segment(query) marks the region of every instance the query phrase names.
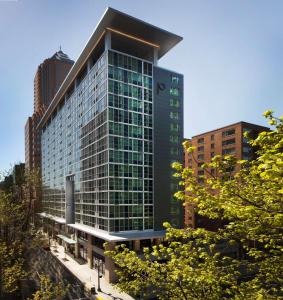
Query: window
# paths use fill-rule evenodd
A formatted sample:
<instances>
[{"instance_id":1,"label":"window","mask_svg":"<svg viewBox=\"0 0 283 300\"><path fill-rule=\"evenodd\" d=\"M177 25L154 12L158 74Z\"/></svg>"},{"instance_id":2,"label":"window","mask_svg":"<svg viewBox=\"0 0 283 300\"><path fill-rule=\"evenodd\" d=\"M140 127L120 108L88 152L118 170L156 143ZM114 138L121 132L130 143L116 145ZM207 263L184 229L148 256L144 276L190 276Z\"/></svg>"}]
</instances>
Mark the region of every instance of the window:
<instances>
[{"instance_id":1,"label":"window","mask_svg":"<svg viewBox=\"0 0 283 300\"><path fill-rule=\"evenodd\" d=\"M243 128L243 132L246 133L246 132L250 133L251 131L251 129L249 128Z\"/></svg>"},{"instance_id":2,"label":"window","mask_svg":"<svg viewBox=\"0 0 283 300\"><path fill-rule=\"evenodd\" d=\"M177 96L179 96L179 90L180 89L171 87L170 90L170 95Z\"/></svg>"},{"instance_id":3,"label":"window","mask_svg":"<svg viewBox=\"0 0 283 300\"><path fill-rule=\"evenodd\" d=\"M226 131L222 132L222 136L224 137L229 136L235 134L235 129L233 128L231 129L230 129Z\"/></svg>"},{"instance_id":4,"label":"window","mask_svg":"<svg viewBox=\"0 0 283 300\"><path fill-rule=\"evenodd\" d=\"M204 175L204 170L198 170L198 175L200 176Z\"/></svg>"},{"instance_id":5,"label":"window","mask_svg":"<svg viewBox=\"0 0 283 300\"><path fill-rule=\"evenodd\" d=\"M151 77L143 76L144 82L144 87L151 89L152 89L152 78Z\"/></svg>"},{"instance_id":6,"label":"window","mask_svg":"<svg viewBox=\"0 0 283 300\"><path fill-rule=\"evenodd\" d=\"M229 148L227 149L223 149L222 153L223 155L228 154L235 154L235 148Z\"/></svg>"},{"instance_id":7,"label":"window","mask_svg":"<svg viewBox=\"0 0 283 300\"><path fill-rule=\"evenodd\" d=\"M179 137L174 135L170 135L170 142L173 143L179 143Z\"/></svg>"},{"instance_id":8,"label":"window","mask_svg":"<svg viewBox=\"0 0 283 300\"><path fill-rule=\"evenodd\" d=\"M151 76L152 76L152 64L145 62L144 63L144 74Z\"/></svg>"},{"instance_id":9,"label":"window","mask_svg":"<svg viewBox=\"0 0 283 300\"><path fill-rule=\"evenodd\" d=\"M196 149L199 151L204 151L204 146L200 146Z\"/></svg>"},{"instance_id":10,"label":"window","mask_svg":"<svg viewBox=\"0 0 283 300\"><path fill-rule=\"evenodd\" d=\"M170 154L173 155L178 155L179 153L179 149L177 148L170 148Z\"/></svg>"},{"instance_id":11,"label":"window","mask_svg":"<svg viewBox=\"0 0 283 300\"><path fill-rule=\"evenodd\" d=\"M170 131L174 132L178 132L180 129L179 124L175 123L171 123L170 126Z\"/></svg>"},{"instance_id":12,"label":"window","mask_svg":"<svg viewBox=\"0 0 283 300\"><path fill-rule=\"evenodd\" d=\"M211 141L214 141L214 134L212 134L211 137Z\"/></svg>"},{"instance_id":13,"label":"window","mask_svg":"<svg viewBox=\"0 0 283 300\"><path fill-rule=\"evenodd\" d=\"M180 106L180 101L177 99L170 99L170 106L173 107L179 108Z\"/></svg>"},{"instance_id":14,"label":"window","mask_svg":"<svg viewBox=\"0 0 283 300\"><path fill-rule=\"evenodd\" d=\"M214 151L213 153L212 151L210 155L211 157L212 159L215 155Z\"/></svg>"},{"instance_id":15,"label":"window","mask_svg":"<svg viewBox=\"0 0 283 300\"><path fill-rule=\"evenodd\" d=\"M204 138L199 138L198 140L198 144L204 144Z\"/></svg>"},{"instance_id":16,"label":"window","mask_svg":"<svg viewBox=\"0 0 283 300\"><path fill-rule=\"evenodd\" d=\"M179 77L175 75L171 75L171 83L174 84L178 84L179 82Z\"/></svg>"},{"instance_id":17,"label":"window","mask_svg":"<svg viewBox=\"0 0 283 300\"><path fill-rule=\"evenodd\" d=\"M249 134L247 135L250 136L251 131L252 130L248 128L244 128L243 131L243 142L245 143L249 143L249 138L245 136L245 133Z\"/></svg>"},{"instance_id":18,"label":"window","mask_svg":"<svg viewBox=\"0 0 283 300\"><path fill-rule=\"evenodd\" d=\"M222 146L233 145L235 144L235 138L231 139L223 141L222 142Z\"/></svg>"},{"instance_id":19,"label":"window","mask_svg":"<svg viewBox=\"0 0 283 300\"><path fill-rule=\"evenodd\" d=\"M245 154L244 152L242 159L245 160L251 160L251 156L249 154Z\"/></svg>"},{"instance_id":20,"label":"window","mask_svg":"<svg viewBox=\"0 0 283 300\"><path fill-rule=\"evenodd\" d=\"M80 238L82 240L87 241L88 238L86 233L81 231L78 231L78 238Z\"/></svg>"},{"instance_id":21,"label":"window","mask_svg":"<svg viewBox=\"0 0 283 300\"><path fill-rule=\"evenodd\" d=\"M244 146L242 150L243 150L243 153L247 154L251 153L251 148L247 146Z\"/></svg>"},{"instance_id":22,"label":"window","mask_svg":"<svg viewBox=\"0 0 283 300\"><path fill-rule=\"evenodd\" d=\"M214 149L215 144L213 142L211 145L211 149Z\"/></svg>"},{"instance_id":23,"label":"window","mask_svg":"<svg viewBox=\"0 0 283 300\"><path fill-rule=\"evenodd\" d=\"M179 118L179 113L177 112L170 112L170 118L173 119L178 120Z\"/></svg>"},{"instance_id":24,"label":"window","mask_svg":"<svg viewBox=\"0 0 283 300\"><path fill-rule=\"evenodd\" d=\"M233 166L231 166L225 169L227 170L224 171L229 172L234 172L235 171L235 167Z\"/></svg>"},{"instance_id":25,"label":"window","mask_svg":"<svg viewBox=\"0 0 283 300\"><path fill-rule=\"evenodd\" d=\"M204 158L204 154L200 154L196 157L200 160L203 160Z\"/></svg>"}]
</instances>

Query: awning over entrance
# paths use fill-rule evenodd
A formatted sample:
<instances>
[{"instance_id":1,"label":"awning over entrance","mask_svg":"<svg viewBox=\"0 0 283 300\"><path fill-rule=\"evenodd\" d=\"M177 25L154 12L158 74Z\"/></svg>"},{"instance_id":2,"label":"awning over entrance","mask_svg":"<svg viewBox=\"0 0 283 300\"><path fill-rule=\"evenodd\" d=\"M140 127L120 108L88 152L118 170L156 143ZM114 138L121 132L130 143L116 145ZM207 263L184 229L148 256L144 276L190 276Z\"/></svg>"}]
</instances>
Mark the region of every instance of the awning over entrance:
<instances>
[{"instance_id":1,"label":"awning over entrance","mask_svg":"<svg viewBox=\"0 0 283 300\"><path fill-rule=\"evenodd\" d=\"M68 236L61 235L57 235L57 237L58 237L64 241L69 244L76 244L76 241L67 237Z\"/></svg>"},{"instance_id":2,"label":"awning over entrance","mask_svg":"<svg viewBox=\"0 0 283 300\"><path fill-rule=\"evenodd\" d=\"M66 222L65 219L54 216L49 214L44 213L40 213L37 215L39 215L43 218L47 218L53 220L58 223L63 224L67 223Z\"/></svg>"}]
</instances>

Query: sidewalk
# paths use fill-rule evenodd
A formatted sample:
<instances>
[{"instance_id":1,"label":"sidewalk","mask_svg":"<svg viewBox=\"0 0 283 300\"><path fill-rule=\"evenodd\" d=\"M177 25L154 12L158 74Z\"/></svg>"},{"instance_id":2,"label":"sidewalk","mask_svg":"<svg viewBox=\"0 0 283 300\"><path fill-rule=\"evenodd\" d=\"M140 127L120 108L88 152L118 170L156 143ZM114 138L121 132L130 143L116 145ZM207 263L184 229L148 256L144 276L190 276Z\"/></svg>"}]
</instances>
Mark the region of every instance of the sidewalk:
<instances>
[{"instance_id":1,"label":"sidewalk","mask_svg":"<svg viewBox=\"0 0 283 300\"><path fill-rule=\"evenodd\" d=\"M59 245L57 242L55 247L55 242L54 239L51 243L51 253L58 258L63 265L71 272L84 284L86 289L89 290L94 287L97 289L98 275L97 271L88 267L87 263L81 265L78 263L70 256L66 253L64 253L64 247ZM101 292L95 295L97 300L135 300L132 297L124 293L119 292L113 285L108 283L101 277L100 282Z\"/></svg>"}]
</instances>

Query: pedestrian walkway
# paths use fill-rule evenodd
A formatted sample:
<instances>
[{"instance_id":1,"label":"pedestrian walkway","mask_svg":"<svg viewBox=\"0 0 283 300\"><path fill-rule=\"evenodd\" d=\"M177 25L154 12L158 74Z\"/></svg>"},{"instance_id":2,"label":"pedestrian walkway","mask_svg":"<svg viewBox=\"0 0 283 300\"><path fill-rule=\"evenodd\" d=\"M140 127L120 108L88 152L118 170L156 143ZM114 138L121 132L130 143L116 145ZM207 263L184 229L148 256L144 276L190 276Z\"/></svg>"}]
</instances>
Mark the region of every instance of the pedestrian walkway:
<instances>
[{"instance_id":1,"label":"pedestrian walkway","mask_svg":"<svg viewBox=\"0 0 283 300\"><path fill-rule=\"evenodd\" d=\"M51 242L51 253L59 259L61 263L83 283L86 289L90 291L94 286L97 293L95 298L98 300L134 300L134 298L124 293L119 292L113 285L105 281L104 278L100 278L100 284L101 292L97 292L98 276L98 272L94 269L90 269L87 264L80 264L73 259L69 254L64 252L64 247L60 245L53 240Z\"/></svg>"}]
</instances>

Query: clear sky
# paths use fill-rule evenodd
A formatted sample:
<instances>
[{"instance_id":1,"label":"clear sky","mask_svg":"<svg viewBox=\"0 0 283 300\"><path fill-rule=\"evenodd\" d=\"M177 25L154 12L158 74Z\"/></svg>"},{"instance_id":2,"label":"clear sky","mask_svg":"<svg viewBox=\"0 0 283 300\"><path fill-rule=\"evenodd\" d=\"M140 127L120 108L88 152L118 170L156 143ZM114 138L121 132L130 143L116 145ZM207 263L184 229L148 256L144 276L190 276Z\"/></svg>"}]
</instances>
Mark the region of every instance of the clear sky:
<instances>
[{"instance_id":1,"label":"clear sky","mask_svg":"<svg viewBox=\"0 0 283 300\"><path fill-rule=\"evenodd\" d=\"M0 0L0 170L8 169L11 164L24 160L24 127L27 117L33 113L33 80L38 65L45 59L53 55L62 45L62 50L73 59L77 58L107 6L115 8L167 30L183 36L184 40L160 61L160 66L183 73L185 80L185 138L193 135L227 125L234 122L245 121L265 125L265 121L261 116L266 109L273 109L279 115L283 115L283 0L265 0L137 0L115 0L111 1L97 0Z\"/></svg>"}]
</instances>

